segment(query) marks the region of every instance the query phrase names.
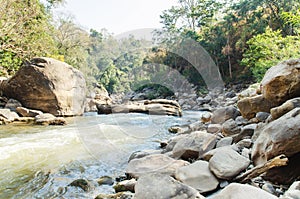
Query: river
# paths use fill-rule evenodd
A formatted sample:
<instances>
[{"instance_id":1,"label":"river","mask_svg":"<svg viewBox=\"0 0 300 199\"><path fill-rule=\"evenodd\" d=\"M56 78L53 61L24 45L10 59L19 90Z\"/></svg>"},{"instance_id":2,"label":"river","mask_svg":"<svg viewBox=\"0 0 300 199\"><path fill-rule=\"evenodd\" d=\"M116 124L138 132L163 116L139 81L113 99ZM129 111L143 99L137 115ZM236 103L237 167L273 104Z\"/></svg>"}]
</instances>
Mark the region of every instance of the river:
<instances>
[{"instance_id":1,"label":"river","mask_svg":"<svg viewBox=\"0 0 300 199\"><path fill-rule=\"evenodd\" d=\"M167 130L170 126L190 123L199 120L201 112L185 111L182 117L163 116L132 113L126 114L98 115L93 113L87 114L81 117L67 118L69 124L65 126L35 126L13 125L0 126L0 198L14 198L18 199L37 198L93 198L100 193L113 193L112 186L98 186L96 180L102 176L110 176L114 178L123 175L129 156L135 151L147 149L157 149L159 145L157 141L168 139L171 135ZM90 192L86 192L76 187L68 186L72 181L82 178L89 180L93 188Z\"/></svg>"}]
</instances>

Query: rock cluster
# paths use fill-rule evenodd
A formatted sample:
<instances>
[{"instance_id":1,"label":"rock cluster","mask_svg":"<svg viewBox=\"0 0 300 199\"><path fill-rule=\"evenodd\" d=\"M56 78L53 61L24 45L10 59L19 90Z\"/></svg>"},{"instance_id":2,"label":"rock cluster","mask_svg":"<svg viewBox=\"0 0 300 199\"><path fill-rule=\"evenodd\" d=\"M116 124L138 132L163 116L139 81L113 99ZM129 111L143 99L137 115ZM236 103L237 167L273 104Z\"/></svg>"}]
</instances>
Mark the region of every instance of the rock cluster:
<instances>
[{"instance_id":1,"label":"rock cluster","mask_svg":"<svg viewBox=\"0 0 300 199\"><path fill-rule=\"evenodd\" d=\"M173 126L168 130L176 135L167 141L161 142L161 150L154 153L145 153L139 152L140 155L132 155L128 164L126 171L128 177L134 179L134 192L131 197L148 199L155 198L243 198L247 199L258 198L283 198L294 199L299 198L300 156L300 112L299 101L300 60L289 60L278 65L268 71L262 83L262 87L249 94L244 91L239 95L227 93L218 97L212 101L218 102L216 106L210 106L203 104L211 110L214 109L213 113L205 112L199 122L183 126ZM132 188L121 190L132 192ZM280 84L280 90L275 86Z\"/></svg>"}]
</instances>

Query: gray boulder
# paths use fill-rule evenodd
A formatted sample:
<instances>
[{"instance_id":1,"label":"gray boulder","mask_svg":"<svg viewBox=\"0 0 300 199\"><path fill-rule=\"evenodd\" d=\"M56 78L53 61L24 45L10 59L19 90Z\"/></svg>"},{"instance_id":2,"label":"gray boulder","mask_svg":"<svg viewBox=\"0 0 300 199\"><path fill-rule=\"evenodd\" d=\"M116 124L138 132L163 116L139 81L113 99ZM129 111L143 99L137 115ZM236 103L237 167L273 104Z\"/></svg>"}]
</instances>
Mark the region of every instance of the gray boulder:
<instances>
[{"instance_id":1,"label":"gray boulder","mask_svg":"<svg viewBox=\"0 0 300 199\"><path fill-rule=\"evenodd\" d=\"M239 134L241 130L241 127L239 126L238 125L235 121L236 120L230 119L226 121L225 121L222 126L222 134L225 136L229 136L237 134Z\"/></svg>"},{"instance_id":2,"label":"gray boulder","mask_svg":"<svg viewBox=\"0 0 300 199\"><path fill-rule=\"evenodd\" d=\"M231 183L231 184L226 187L219 193L215 196L211 198L213 199L278 199L277 197L259 188L246 184Z\"/></svg>"},{"instance_id":3,"label":"gray boulder","mask_svg":"<svg viewBox=\"0 0 300 199\"><path fill-rule=\"evenodd\" d=\"M223 150L219 150L210 158L209 163L209 167L212 172L213 173L220 179L224 179L229 180L236 176L242 171L246 169L249 165L250 164L250 160L244 157L232 149L228 148L224 148Z\"/></svg>"},{"instance_id":4,"label":"gray boulder","mask_svg":"<svg viewBox=\"0 0 300 199\"><path fill-rule=\"evenodd\" d=\"M216 144L217 136L212 134L207 133L205 132L198 131L194 132L189 135L185 136L178 140L173 149L173 156L176 158L180 158L186 160L192 159L196 159L198 158L206 152L214 148Z\"/></svg>"},{"instance_id":5,"label":"gray boulder","mask_svg":"<svg viewBox=\"0 0 300 199\"><path fill-rule=\"evenodd\" d=\"M177 170L175 174L175 178L180 181L194 188L200 192L201 193L203 193L211 191L216 189L219 183L215 176L213 175L209 169L209 163L205 161L197 161L187 166L182 167L178 169Z\"/></svg>"},{"instance_id":6,"label":"gray boulder","mask_svg":"<svg viewBox=\"0 0 300 199\"><path fill-rule=\"evenodd\" d=\"M199 194L198 191L191 187L187 185L181 183L177 181L170 177L171 176L155 173L151 174L145 175L139 178L135 187L135 194L134 198L137 199L204 199L204 197Z\"/></svg>"},{"instance_id":7,"label":"gray boulder","mask_svg":"<svg viewBox=\"0 0 300 199\"><path fill-rule=\"evenodd\" d=\"M255 135L257 135L257 139L254 143L252 151L252 159L256 165L264 164L266 162L270 159L278 155L283 154L289 157L295 154L300 152L300 138L299 134L300 130L300 108L296 108L291 111L278 119L268 124L262 128L256 130Z\"/></svg>"},{"instance_id":8,"label":"gray boulder","mask_svg":"<svg viewBox=\"0 0 300 199\"><path fill-rule=\"evenodd\" d=\"M176 160L167 156L163 154L155 154L153 155L149 155L142 158L136 159L131 160L128 164L126 169L126 173L131 176L134 177L139 177L148 173L162 173L174 176L175 174L176 169L180 168L180 167L188 165L189 163L185 161L181 160Z\"/></svg>"}]
</instances>

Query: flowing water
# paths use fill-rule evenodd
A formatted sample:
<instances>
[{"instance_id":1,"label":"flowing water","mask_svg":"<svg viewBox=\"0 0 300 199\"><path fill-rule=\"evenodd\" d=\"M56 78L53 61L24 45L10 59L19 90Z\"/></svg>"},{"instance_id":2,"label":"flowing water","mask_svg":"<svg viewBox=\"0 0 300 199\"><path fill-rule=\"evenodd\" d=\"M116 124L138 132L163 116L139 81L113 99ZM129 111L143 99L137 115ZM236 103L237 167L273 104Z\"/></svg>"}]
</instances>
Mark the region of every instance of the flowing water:
<instances>
[{"instance_id":1,"label":"flowing water","mask_svg":"<svg viewBox=\"0 0 300 199\"><path fill-rule=\"evenodd\" d=\"M180 118L169 116L161 116L138 114L133 113L127 114L103 115L90 114L82 117L68 118L68 125L61 127L47 126L18 126L14 125L0 126L0 198L93 198L100 193L112 193L113 189L109 186L101 186L97 185L97 177L106 176L117 177L124 174L124 170L129 156L135 151L147 149L157 149L159 145L157 141L168 139L171 135L167 132L168 127L178 124L186 124L198 120L202 112L184 112L184 116ZM72 181L83 178L90 182L92 188L89 192L85 192L79 188L68 186Z\"/></svg>"}]
</instances>

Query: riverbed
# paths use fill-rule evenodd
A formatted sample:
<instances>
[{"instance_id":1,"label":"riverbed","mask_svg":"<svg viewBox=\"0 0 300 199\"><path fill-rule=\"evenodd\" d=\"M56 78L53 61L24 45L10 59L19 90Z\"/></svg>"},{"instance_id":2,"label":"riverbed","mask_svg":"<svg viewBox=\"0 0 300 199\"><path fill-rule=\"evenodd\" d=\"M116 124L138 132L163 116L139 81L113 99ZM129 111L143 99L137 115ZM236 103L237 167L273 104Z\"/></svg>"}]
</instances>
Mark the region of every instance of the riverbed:
<instances>
[{"instance_id":1,"label":"riverbed","mask_svg":"<svg viewBox=\"0 0 300 199\"><path fill-rule=\"evenodd\" d=\"M167 130L170 126L186 124L199 120L202 112L185 111L182 117L137 114L137 113L105 115L98 115L94 113L85 114L83 117L67 118L69 124L65 126L36 126L12 125L0 126L0 198L57 198L61 197L66 198L93 198L100 193L113 193L112 186L98 186L97 179L102 176L110 176L114 178L123 175L129 156L135 151L150 149L158 149L159 145L159 141L168 139L171 135ZM79 188L67 186L73 181L77 179L86 179L92 184L92 191L85 192Z\"/></svg>"}]
</instances>

